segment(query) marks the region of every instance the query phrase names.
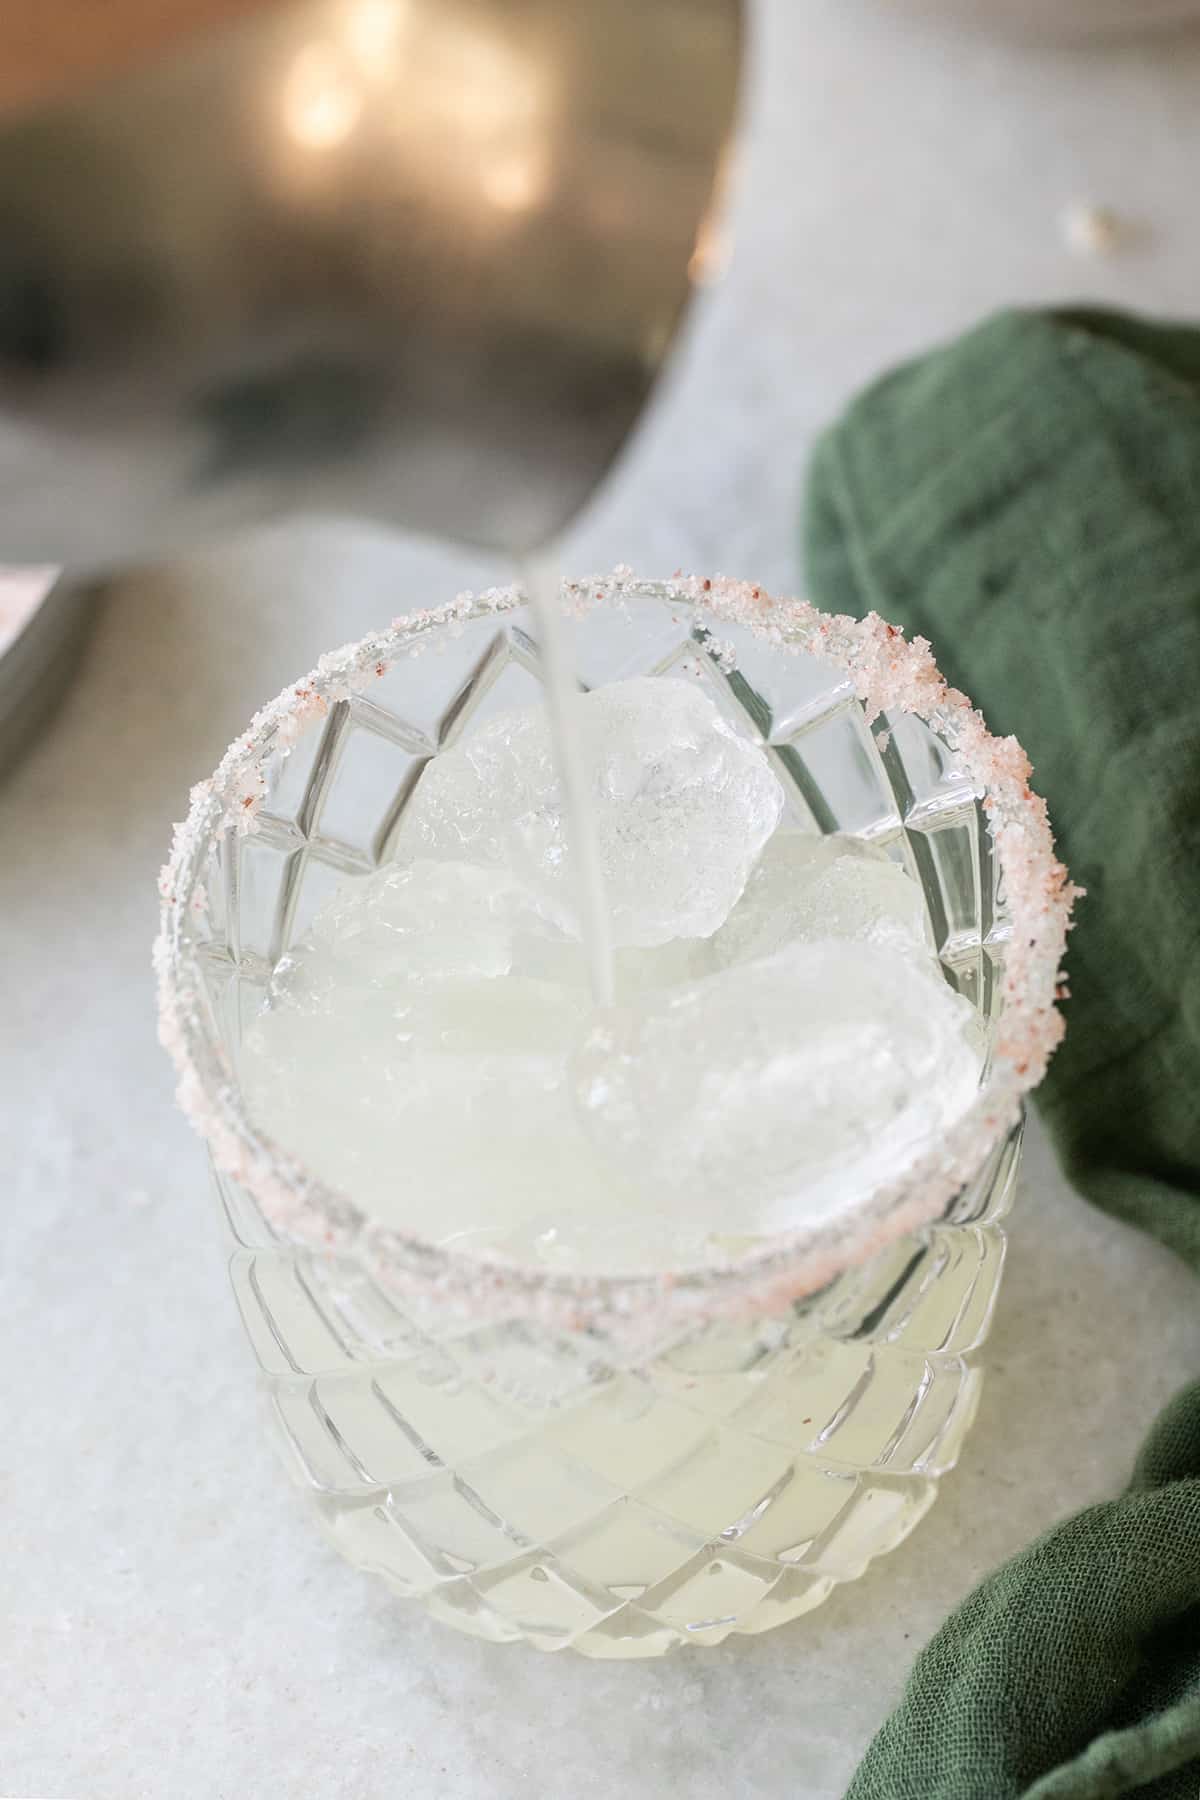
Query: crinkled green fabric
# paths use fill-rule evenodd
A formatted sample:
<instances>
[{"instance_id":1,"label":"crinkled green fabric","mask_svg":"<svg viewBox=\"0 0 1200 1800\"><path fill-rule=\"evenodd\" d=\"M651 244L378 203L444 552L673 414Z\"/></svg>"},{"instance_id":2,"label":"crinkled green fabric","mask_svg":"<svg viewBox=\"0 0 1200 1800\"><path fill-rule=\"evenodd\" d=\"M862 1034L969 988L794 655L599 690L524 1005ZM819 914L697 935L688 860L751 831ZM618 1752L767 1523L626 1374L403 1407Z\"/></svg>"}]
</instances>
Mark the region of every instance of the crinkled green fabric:
<instances>
[{"instance_id":1,"label":"crinkled green fabric","mask_svg":"<svg viewBox=\"0 0 1200 1800\"><path fill-rule=\"evenodd\" d=\"M870 609L931 640L942 670L980 705L994 730L1016 733L1031 757L1071 874L1089 890L1069 945L1068 1035L1037 1098L1070 1179L1096 1204L1156 1235L1200 1272L1200 330L1080 311L1053 315L1003 313L955 344L893 373L864 393L816 448L804 524L808 592L821 607L860 615ZM899 1708L876 1737L847 1800L1089 1800L1134 1793L1142 1800L1200 1800L1200 1381L1180 1394L1155 1425L1125 1493L1061 1523L981 1584L918 1658Z\"/></svg>"}]
</instances>

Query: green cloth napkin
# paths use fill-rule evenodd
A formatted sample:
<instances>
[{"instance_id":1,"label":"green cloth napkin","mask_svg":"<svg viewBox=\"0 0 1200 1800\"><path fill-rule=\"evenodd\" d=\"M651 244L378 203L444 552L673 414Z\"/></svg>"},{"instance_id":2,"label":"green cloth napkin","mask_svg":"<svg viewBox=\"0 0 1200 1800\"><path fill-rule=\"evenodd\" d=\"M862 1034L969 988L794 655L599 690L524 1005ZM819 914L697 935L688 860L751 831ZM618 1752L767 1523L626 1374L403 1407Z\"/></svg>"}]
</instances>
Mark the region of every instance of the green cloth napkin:
<instances>
[{"instance_id":1,"label":"green cloth napkin","mask_svg":"<svg viewBox=\"0 0 1200 1800\"><path fill-rule=\"evenodd\" d=\"M1100 313L1002 314L950 347L883 378L819 443L811 473L805 528L808 592L821 607L860 615L869 609L930 639L942 670L980 705L993 730L1016 734L1030 755L1071 875L1088 889L1069 946L1068 1034L1037 1097L1069 1177L1090 1200L1161 1238L1200 1272L1200 331ZM849 1800L1081 1800L1136 1792L1142 1800L1200 1800L1200 1381L1180 1394L1155 1425L1124 1494L1062 1523L981 1584L918 1658L901 1705L876 1738L849 1791ZM1113 1382L1121 1380L1120 1345L1113 1345Z\"/></svg>"}]
</instances>

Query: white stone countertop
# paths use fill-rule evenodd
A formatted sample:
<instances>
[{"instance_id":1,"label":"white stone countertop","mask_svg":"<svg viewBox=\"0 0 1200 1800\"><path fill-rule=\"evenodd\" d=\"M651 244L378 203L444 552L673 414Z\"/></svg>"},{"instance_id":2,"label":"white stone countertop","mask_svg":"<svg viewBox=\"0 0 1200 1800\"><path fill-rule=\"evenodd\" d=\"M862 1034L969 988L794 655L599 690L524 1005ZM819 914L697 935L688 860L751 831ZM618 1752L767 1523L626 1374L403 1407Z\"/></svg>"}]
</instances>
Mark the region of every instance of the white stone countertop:
<instances>
[{"instance_id":1,"label":"white stone countertop","mask_svg":"<svg viewBox=\"0 0 1200 1800\"><path fill-rule=\"evenodd\" d=\"M388 616L499 573L442 547L310 524L121 580L106 603L79 679L48 732L0 789L0 1795L57 1800L530 1800L835 1800L899 1691L914 1652L978 1577L1056 1518L1120 1487L1151 1415L1200 1364L1195 1284L1164 1250L1092 1211L1066 1188L1033 1130L980 1421L934 1512L909 1543L810 1616L773 1634L651 1663L607 1666L460 1639L339 1562L311 1528L259 1430L251 1365L228 1290L200 1148L172 1108L170 1076L154 1039L148 952L155 921L154 877L186 795L256 705L328 648ZM574 569L629 559L645 572L718 568L792 589L799 470L814 431L862 378L1002 303L1084 297L1184 315L1200 309L1200 41L1035 52L964 39L871 0L770 0L762 9L734 266L697 321L646 432L571 547ZM1105 260L1080 260L1063 245L1058 214L1075 199L1098 199L1131 221L1127 248Z\"/></svg>"}]
</instances>

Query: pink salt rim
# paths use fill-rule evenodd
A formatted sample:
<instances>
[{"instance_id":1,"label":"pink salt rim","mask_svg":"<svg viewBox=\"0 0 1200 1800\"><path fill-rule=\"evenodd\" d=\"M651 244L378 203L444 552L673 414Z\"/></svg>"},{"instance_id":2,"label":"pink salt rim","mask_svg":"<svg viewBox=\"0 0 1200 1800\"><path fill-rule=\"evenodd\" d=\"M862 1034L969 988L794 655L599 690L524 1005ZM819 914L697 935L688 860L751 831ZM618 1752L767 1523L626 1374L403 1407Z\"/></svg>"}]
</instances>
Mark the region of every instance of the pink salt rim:
<instances>
[{"instance_id":1,"label":"pink salt rim","mask_svg":"<svg viewBox=\"0 0 1200 1800\"><path fill-rule=\"evenodd\" d=\"M386 629L322 657L315 670L264 707L227 752L212 778L196 785L160 880L162 926L153 951L158 981L160 1040L176 1064L180 1106L210 1147L215 1165L252 1195L275 1230L313 1249L356 1254L385 1285L409 1299L472 1316L534 1316L557 1330L601 1332L633 1349L713 1318L781 1310L889 1243L940 1216L1019 1117L1021 1099L1040 1079L1065 1027L1054 1002L1066 994L1060 966L1076 890L1055 853L1045 802L1029 788L1030 763L1015 738L994 738L966 696L946 684L923 637L910 640L873 613L863 620L822 613L804 600L774 598L755 585L722 577L640 581L621 566L612 575L563 584L563 606L575 612L647 598L692 606L699 621L749 626L783 654L814 654L846 670L870 722L882 712L919 714L956 755L978 788L1005 879L1012 930L1004 967L1004 1003L989 1076L966 1114L901 1180L878 1190L848 1218L799 1226L736 1261L653 1273L576 1274L517 1264L494 1254L447 1247L373 1222L349 1197L329 1187L249 1121L223 1048L209 1025L189 920L206 907L201 873L212 845L230 833L253 833L267 789L266 765L336 702L367 689L400 659L419 654L435 634L489 613L504 614L525 604L517 588L496 588L397 619Z\"/></svg>"}]
</instances>

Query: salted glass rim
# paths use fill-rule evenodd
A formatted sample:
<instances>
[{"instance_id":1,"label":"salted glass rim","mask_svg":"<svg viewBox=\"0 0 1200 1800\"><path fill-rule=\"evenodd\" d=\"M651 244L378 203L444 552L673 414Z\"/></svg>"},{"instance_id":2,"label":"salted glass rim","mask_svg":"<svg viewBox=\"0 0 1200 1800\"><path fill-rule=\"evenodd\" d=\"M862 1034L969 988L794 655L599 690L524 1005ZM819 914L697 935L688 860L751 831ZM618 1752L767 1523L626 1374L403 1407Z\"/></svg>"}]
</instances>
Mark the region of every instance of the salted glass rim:
<instances>
[{"instance_id":1,"label":"salted glass rim","mask_svg":"<svg viewBox=\"0 0 1200 1800\"><path fill-rule=\"evenodd\" d=\"M161 919L155 947L160 1039L177 1067L179 1104L208 1144L216 1168L251 1193L272 1228L310 1248L357 1255L391 1288L471 1315L541 1316L560 1329L642 1335L700 1318L774 1310L813 1292L894 1239L941 1216L1018 1118L1023 1095L1038 1082L1063 1032L1061 960L1076 890L1057 856L1044 802L1029 786L1030 763L1014 738L994 737L965 695L947 685L924 638L910 638L872 613L862 620L822 612L804 600L773 597L758 585L722 577L642 580L620 567L609 576L562 583L562 605L575 612L651 599L689 608L699 625L748 626L781 655L814 655L847 674L870 722L880 714L915 713L950 748L976 788L1003 872L1011 930L1004 965L1004 1001L987 1076L964 1116L897 1181L879 1188L839 1219L801 1223L738 1258L660 1271L588 1273L533 1267L488 1251L446 1245L376 1222L346 1194L324 1182L251 1120L205 999L196 922L207 906L202 877L212 848L229 835L253 835L268 788L268 766L336 703L365 693L402 658L419 654L437 634L490 614L504 616L528 603L518 587L497 587L395 619L388 627L322 657L316 669L263 708L231 746L212 777L196 786L160 879Z\"/></svg>"}]
</instances>

